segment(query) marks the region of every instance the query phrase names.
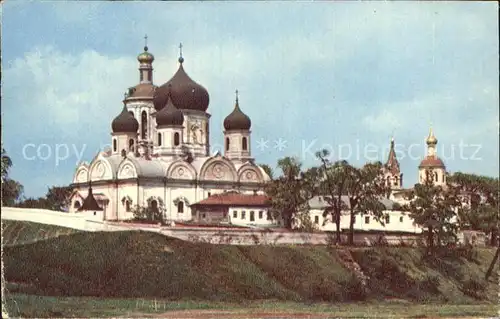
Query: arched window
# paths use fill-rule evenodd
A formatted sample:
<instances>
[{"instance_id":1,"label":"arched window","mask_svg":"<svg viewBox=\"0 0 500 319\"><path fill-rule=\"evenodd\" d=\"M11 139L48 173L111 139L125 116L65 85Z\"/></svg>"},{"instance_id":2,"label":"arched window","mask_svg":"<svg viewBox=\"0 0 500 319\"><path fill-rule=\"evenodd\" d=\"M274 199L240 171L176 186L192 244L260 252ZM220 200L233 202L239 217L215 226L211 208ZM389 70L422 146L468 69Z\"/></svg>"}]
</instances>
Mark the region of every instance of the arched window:
<instances>
[{"instance_id":1,"label":"arched window","mask_svg":"<svg viewBox=\"0 0 500 319\"><path fill-rule=\"evenodd\" d=\"M248 147L247 139L248 138L244 137L242 139L242 148L245 152L246 151Z\"/></svg>"},{"instance_id":2,"label":"arched window","mask_svg":"<svg viewBox=\"0 0 500 319\"><path fill-rule=\"evenodd\" d=\"M162 137L161 133L158 133L158 146L161 146L162 144Z\"/></svg>"},{"instance_id":3,"label":"arched window","mask_svg":"<svg viewBox=\"0 0 500 319\"><path fill-rule=\"evenodd\" d=\"M147 115L146 111L143 111L141 117L141 135L142 139L146 139L147 129Z\"/></svg>"},{"instance_id":4,"label":"arched window","mask_svg":"<svg viewBox=\"0 0 500 319\"><path fill-rule=\"evenodd\" d=\"M116 152L117 150L117 140L115 139L113 139L113 152Z\"/></svg>"},{"instance_id":5,"label":"arched window","mask_svg":"<svg viewBox=\"0 0 500 319\"><path fill-rule=\"evenodd\" d=\"M184 211L184 203L181 201L179 201L177 205L177 209L178 213L183 213Z\"/></svg>"},{"instance_id":6,"label":"arched window","mask_svg":"<svg viewBox=\"0 0 500 319\"><path fill-rule=\"evenodd\" d=\"M394 178L394 186L398 186L398 178L396 175Z\"/></svg>"},{"instance_id":7,"label":"arched window","mask_svg":"<svg viewBox=\"0 0 500 319\"><path fill-rule=\"evenodd\" d=\"M442 181L444 184L445 180L445 174L443 174L442 177Z\"/></svg>"},{"instance_id":8,"label":"arched window","mask_svg":"<svg viewBox=\"0 0 500 319\"><path fill-rule=\"evenodd\" d=\"M75 209L79 209L81 206L80 202L79 201L75 201L74 203L74 207Z\"/></svg>"},{"instance_id":9,"label":"arched window","mask_svg":"<svg viewBox=\"0 0 500 319\"><path fill-rule=\"evenodd\" d=\"M226 141L226 151L229 151L230 145L230 140L227 136Z\"/></svg>"},{"instance_id":10,"label":"arched window","mask_svg":"<svg viewBox=\"0 0 500 319\"><path fill-rule=\"evenodd\" d=\"M390 180L390 176L387 176L386 180L387 186L390 186L391 185Z\"/></svg>"},{"instance_id":11,"label":"arched window","mask_svg":"<svg viewBox=\"0 0 500 319\"><path fill-rule=\"evenodd\" d=\"M174 146L178 146L180 143L180 136L178 132L175 132L174 135Z\"/></svg>"},{"instance_id":12,"label":"arched window","mask_svg":"<svg viewBox=\"0 0 500 319\"><path fill-rule=\"evenodd\" d=\"M438 180L438 173L436 172L434 172L434 176L436 183Z\"/></svg>"},{"instance_id":13,"label":"arched window","mask_svg":"<svg viewBox=\"0 0 500 319\"><path fill-rule=\"evenodd\" d=\"M129 142L129 151L135 152L134 151L134 139L130 139Z\"/></svg>"}]
</instances>

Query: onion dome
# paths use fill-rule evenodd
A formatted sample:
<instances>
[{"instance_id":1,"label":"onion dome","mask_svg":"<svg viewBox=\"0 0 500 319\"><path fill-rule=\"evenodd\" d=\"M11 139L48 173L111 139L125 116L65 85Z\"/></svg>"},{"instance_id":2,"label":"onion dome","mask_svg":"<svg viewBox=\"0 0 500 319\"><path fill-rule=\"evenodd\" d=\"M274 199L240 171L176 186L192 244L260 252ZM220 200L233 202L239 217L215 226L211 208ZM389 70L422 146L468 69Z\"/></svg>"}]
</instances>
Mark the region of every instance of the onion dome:
<instances>
[{"instance_id":1,"label":"onion dome","mask_svg":"<svg viewBox=\"0 0 500 319\"><path fill-rule=\"evenodd\" d=\"M236 91L236 98L235 107L233 111L225 118L223 124L226 131L235 130L249 130L251 126L251 121L249 117L240 110L238 96L238 91Z\"/></svg>"},{"instance_id":2,"label":"onion dome","mask_svg":"<svg viewBox=\"0 0 500 319\"><path fill-rule=\"evenodd\" d=\"M137 60L142 64L150 64L154 61L154 57L150 52L149 54L147 44L144 48L144 52L138 55Z\"/></svg>"},{"instance_id":3,"label":"onion dome","mask_svg":"<svg viewBox=\"0 0 500 319\"><path fill-rule=\"evenodd\" d=\"M419 166L419 168L445 168L445 166L442 160L437 156L433 155L428 155L430 156L426 156L421 162Z\"/></svg>"},{"instance_id":4,"label":"onion dome","mask_svg":"<svg viewBox=\"0 0 500 319\"><path fill-rule=\"evenodd\" d=\"M207 110L209 103L209 95L207 90L202 86L194 81L188 76L183 67L184 58L181 56L179 59L179 68L172 78L169 81L157 88L153 99L155 109L159 111L167 104L169 91L169 86L171 86L171 98L173 103L178 109L185 110L196 110L205 112Z\"/></svg>"},{"instance_id":5,"label":"onion dome","mask_svg":"<svg viewBox=\"0 0 500 319\"><path fill-rule=\"evenodd\" d=\"M183 113L174 105L169 95L166 106L159 111L156 115L156 121L158 126L172 125L181 126L183 125L184 119Z\"/></svg>"},{"instance_id":6,"label":"onion dome","mask_svg":"<svg viewBox=\"0 0 500 319\"><path fill-rule=\"evenodd\" d=\"M430 128L429 135L426 140L426 143L429 145L436 145L438 141L437 140L435 136L434 135L432 128Z\"/></svg>"},{"instance_id":7,"label":"onion dome","mask_svg":"<svg viewBox=\"0 0 500 319\"><path fill-rule=\"evenodd\" d=\"M139 125L138 121L135 118L132 114L128 112L126 107L124 103L124 105L122 111L112 122L112 131L115 133L135 133L138 131Z\"/></svg>"}]
</instances>

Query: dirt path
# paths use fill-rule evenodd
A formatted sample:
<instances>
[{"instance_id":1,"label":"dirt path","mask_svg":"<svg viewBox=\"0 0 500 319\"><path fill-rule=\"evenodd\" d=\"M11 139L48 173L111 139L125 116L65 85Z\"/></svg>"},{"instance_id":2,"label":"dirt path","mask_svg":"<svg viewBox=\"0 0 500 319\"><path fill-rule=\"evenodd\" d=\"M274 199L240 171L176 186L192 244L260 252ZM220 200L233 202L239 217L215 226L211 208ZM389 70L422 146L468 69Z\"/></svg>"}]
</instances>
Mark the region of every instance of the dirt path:
<instances>
[{"instance_id":1,"label":"dirt path","mask_svg":"<svg viewBox=\"0 0 500 319\"><path fill-rule=\"evenodd\" d=\"M286 312L258 311L253 311L250 313L246 313L242 311L204 310L186 310L182 311L172 311L160 314L133 314L134 317L163 318L168 319L243 319L319 319L335 318L336 317L325 313L308 313L300 312L296 313Z\"/></svg>"},{"instance_id":2,"label":"dirt path","mask_svg":"<svg viewBox=\"0 0 500 319\"><path fill-rule=\"evenodd\" d=\"M287 312L257 311L253 311L249 313L245 313L241 311L205 310L185 310L181 311L172 311L160 314L131 314L131 317L138 318L144 317L153 318L178 319L317 319L338 318L335 314L321 313L311 313L299 312L295 313L291 312ZM459 319L479 319L479 317L459 317ZM451 318L440 317L435 319L458 319L456 318ZM431 317L426 317L426 319L434 319Z\"/></svg>"}]
</instances>

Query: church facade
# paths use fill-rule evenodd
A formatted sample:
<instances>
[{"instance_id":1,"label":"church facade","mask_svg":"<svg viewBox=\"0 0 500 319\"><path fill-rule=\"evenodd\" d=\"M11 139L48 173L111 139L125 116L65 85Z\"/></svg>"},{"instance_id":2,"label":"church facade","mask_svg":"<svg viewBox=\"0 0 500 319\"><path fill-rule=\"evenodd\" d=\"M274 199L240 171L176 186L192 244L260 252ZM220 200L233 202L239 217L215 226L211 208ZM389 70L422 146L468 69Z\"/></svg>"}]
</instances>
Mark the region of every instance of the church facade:
<instances>
[{"instance_id":1,"label":"church facade","mask_svg":"<svg viewBox=\"0 0 500 319\"><path fill-rule=\"evenodd\" d=\"M210 115L207 111L209 104L209 93L204 87L190 78L184 68L184 60L181 50L178 69L169 81L159 86L153 84L153 67L154 57L145 45L144 52L137 57L139 64L139 83L126 92L121 111L111 123L111 150L100 151L90 163L81 163L76 168L71 186L73 190L70 200L70 212L77 212L81 207L91 184L94 198L103 210L95 219L106 220L122 220L132 218L134 206L164 207L164 218L173 221L187 221L193 218L190 205L216 194L228 191L235 191L245 194L263 194L264 184L271 179L260 166L256 165L251 153L251 120L240 108L237 92L234 110L224 120L224 153L210 154Z\"/></svg>"},{"instance_id":2,"label":"church facade","mask_svg":"<svg viewBox=\"0 0 500 319\"><path fill-rule=\"evenodd\" d=\"M69 212L74 213L85 211L89 219L101 220L125 220L133 218L134 207L162 207L164 220L176 222L189 221L208 223L215 221L238 225L278 225L282 222L270 216L268 202L264 201L264 186L271 179L261 166L256 165L251 153L251 120L240 108L237 92L233 111L224 119L224 153L210 154L210 115L207 111L210 99L208 91L189 77L184 68L184 59L181 51L177 72L164 84L157 86L153 83L153 68L154 56L146 48L137 58L139 65L139 83L126 92L121 111L111 122L111 149L99 152L90 163L82 163L77 166L73 178ZM363 230L421 232L406 213L395 208L408 202L404 196L403 177L396 154L394 138L392 139L383 174L387 184L392 190L390 197L382 200L386 210L385 227L368 216L360 216L356 222L356 228ZM427 153L418 167L418 182L423 183L429 171L436 185L446 185L446 167L436 153L437 140L431 128L427 140ZM320 198L313 198L310 203L310 219L320 230L331 230L334 224L322 217L326 203ZM89 193L101 209L87 209L85 204ZM342 216L342 225L349 225L349 217L346 211L346 216Z\"/></svg>"}]
</instances>

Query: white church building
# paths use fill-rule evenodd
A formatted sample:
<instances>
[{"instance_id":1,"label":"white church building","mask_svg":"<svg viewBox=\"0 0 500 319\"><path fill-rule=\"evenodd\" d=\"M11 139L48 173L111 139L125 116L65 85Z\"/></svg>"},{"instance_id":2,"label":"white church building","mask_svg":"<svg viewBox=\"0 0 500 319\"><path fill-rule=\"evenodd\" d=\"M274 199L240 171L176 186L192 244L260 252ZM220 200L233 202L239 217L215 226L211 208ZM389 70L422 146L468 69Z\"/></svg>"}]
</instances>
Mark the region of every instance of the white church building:
<instances>
[{"instance_id":1,"label":"white church building","mask_svg":"<svg viewBox=\"0 0 500 319\"><path fill-rule=\"evenodd\" d=\"M240 110L237 92L234 110L224 119L224 153L210 154L210 134L209 93L205 88L190 78L184 68L184 60L181 50L178 69L169 81L159 86L153 83L153 56L146 47L137 58L139 62L139 83L127 91L121 112L111 121L111 150L99 152L90 163L82 163L76 168L71 186L74 190L70 200L70 212L77 212L87 196L90 183L93 190L93 194L103 211L97 218L107 220L121 220L133 218L133 206L163 206L165 210L164 219L176 221L192 220L191 205L212 195L226 191L235 191L245 194L263 194L264 185L270 178L262 168L254 163L251 152L251 119Z\"/></svg>"},{"instance_id":2,"label":"white church building","mask_svg":"<svg viewBox=\"0 0 500 319\"><path fill-rule=\"evenodd\" d=\"M180 53L178 71L165 83L160 86L153 85L153 65L154 57L145 45L144 50L137 58L139 62L139 83L127 91L121 111L111 122L111 150L99 152L90 163L81 163L76 168L71 186L73 190L70 200L70 214L89 210L83 205L90 192L101 210L88 213L89 218L99 220L125 220L133 218L133 207L163 207L165 220L179 222L185 221L212 222L253 226L278 225L282 222L270 217L268 201L265 200L264 187L270 179L262 167L256 165L251 153L251 119L240 110L237 91L234 109L224 120L224 153L210 154L210 133L209 94L207 90L188 76L184 68L184 57ZM385 227L368 215L358 216L354 228L361 230L416 232L421 231L404 211L399 211L396 204L405 204L403 178L392 138L383 177L392 189L391 197L382 200L386 208ZM436 185L446 185L446 167L436 153L437 140L431 129L427 138L427 153L418 167L419 182L423 183L428 170L432 172L433 180ZM327 204L320 198L313 198L309 204L311 221L321 230L332 230L335 225L322 217ZM340 222L344 226L350 224L347 211Z\"/></svg>"}]
</instances>

